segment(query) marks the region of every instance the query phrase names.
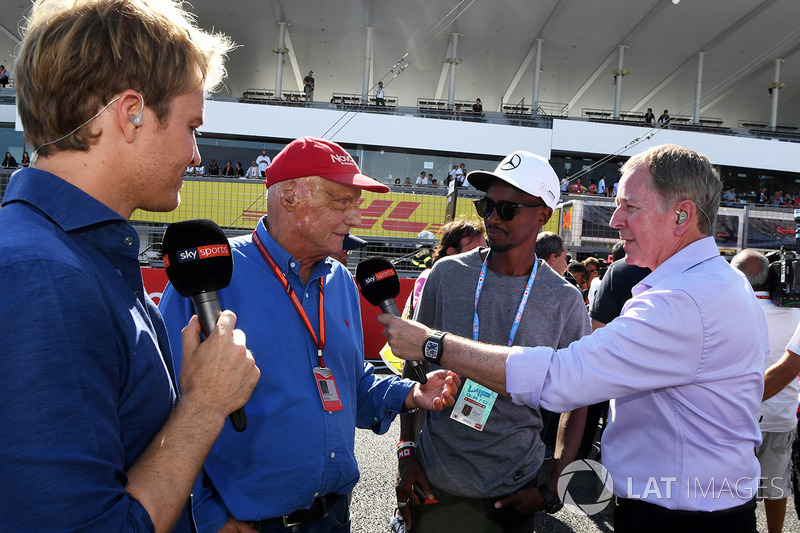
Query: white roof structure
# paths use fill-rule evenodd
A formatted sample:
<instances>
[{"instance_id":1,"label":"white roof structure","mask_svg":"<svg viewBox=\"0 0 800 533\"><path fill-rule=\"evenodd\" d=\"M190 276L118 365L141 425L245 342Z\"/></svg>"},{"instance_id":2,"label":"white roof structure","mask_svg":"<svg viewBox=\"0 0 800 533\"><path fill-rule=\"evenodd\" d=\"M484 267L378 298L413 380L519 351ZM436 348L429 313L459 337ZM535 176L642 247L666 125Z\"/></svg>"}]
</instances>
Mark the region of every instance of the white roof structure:
<instances>
[{"instance_id":1,"label":"white roof structure","mask_svg":"<svg viewBox=\"0 0 800 533\"><path fill-rule=\"evenodd\" d=\"M585 109L614 110L616 94L614 70L622 71L619 110L642 113L651 106L657 116L666 108L673 115L693 115L697 82L699 53L704 51L700 115L722 119L728 128L742 121L769 122L772 104L767 91L775 81L775 59L781 59L778 123L800 125L800 2L793 0L414 0L385 1L365 0L193 0L190 7L202 27L227 33L241 46L230 55L226 93L239 97L247 88L275 88L280 22L286 22L283 90L302 91L302 78L312 69L316 80L315 100L328 101L333 92L360 94L364 86L365 64L370 66L366 85L371 89L383 79L387 95L398 97L401 106L415 106L418 98L448 99L451 57L456 57L454 95L456 100L482 99L485 111L498 111L501 105L533 101L535 65L540 64L538 101L548 104L568 105L569 116L580 116ZM0 9L0 60L14 73L13 51L18 41L18 26L29 4L28 0L13 0ZM366 54L368 35L372 37L371 54ZM541 39L541 57L537 58L537 39ZM624 53L620 69L620 48Z\"/></svg>"}]
</instances>

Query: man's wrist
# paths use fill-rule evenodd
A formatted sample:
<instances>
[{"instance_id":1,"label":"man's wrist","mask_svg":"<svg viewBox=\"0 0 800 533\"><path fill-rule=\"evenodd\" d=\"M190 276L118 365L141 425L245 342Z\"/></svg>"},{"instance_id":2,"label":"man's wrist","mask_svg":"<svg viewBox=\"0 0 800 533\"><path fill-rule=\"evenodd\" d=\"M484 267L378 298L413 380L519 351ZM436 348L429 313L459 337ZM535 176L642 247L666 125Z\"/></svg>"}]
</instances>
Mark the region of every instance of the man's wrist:
<instances>
[{"instance_id":1,"label":"man's wrist","mask_svg":"<svg viewBox=\"0 0 800 533\"><path fill-rule=\"evenodd\" d=\"M563 506L563 502L549 489L548 484L545 483L537 487L545 502L545 512L549 514L556 514Z\"/></svg>"},{"instance_id":2,"label":"man's wrist","mask_svg":"<svg viewBox=\"0 0 800 533\"><path fill-rule=\"evenodd\" d=\"M398 460L408 458L416 457L416 451L417 447L415 441L401 441L397 444L396 449Z\"/></svg>"}]
</instances>

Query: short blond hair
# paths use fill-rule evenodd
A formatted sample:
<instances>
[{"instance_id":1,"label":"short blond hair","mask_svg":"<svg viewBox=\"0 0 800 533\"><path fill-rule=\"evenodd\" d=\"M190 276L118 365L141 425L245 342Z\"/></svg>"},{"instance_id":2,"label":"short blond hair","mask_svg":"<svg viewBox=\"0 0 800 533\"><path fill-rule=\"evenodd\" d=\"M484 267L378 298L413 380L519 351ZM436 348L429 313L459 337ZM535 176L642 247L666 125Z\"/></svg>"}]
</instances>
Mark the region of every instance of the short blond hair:
<instances>
[{"instance_id":1,"label":"short blond hair","mask_svg":"<svg viewBox=\"0 0 800 533\"><path fill-rule=\"evenodd\" d=\"M17 55L15 84L18 110L28 144L39 148L39 155L46 156L53 151L70 150L86 151L99 134L86 127L51 145L41 146L68 133L88 120L115 96L125 90L132 89L141 94L145 105L152 109L161 124L165 122L173 98L201 87L211 91L225 76L224 59L234 44L224 35L207 33L196 26L193 16L172 0L36 0L23 27L23 37Z\"/></svg>"},{"instance_id":2,"label":"short blond hair","mask_svg":"<svg viewBox=\"0 0 800 533\"><path fill-rule=\"evenodd\" d=\"M710 234L719 206L722 183L716 170L706 157L692 150L673 144L667 144L654 147L642 153L633 156L621 167L620 172L624 174L640 167L647 168L652 176L652 187L659 197L658 207L660 212L664 213L680 201L692 200L701 212L698 216L698 228L706 234Z\"/></svg>"}]
</instances>

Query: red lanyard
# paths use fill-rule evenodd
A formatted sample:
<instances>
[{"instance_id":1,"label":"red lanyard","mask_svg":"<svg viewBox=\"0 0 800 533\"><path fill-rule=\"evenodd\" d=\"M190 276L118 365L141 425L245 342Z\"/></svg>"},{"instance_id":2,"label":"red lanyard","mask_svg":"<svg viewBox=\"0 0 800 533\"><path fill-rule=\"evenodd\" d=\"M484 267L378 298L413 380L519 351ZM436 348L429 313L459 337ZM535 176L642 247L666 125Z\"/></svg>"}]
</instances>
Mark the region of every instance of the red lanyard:
<instances>
[{"instance_id":1,"label":"red lanyard","mask_svg":"<svg viewBox=\"0 0 800 533\"><path fill-rule=\"evenodd\" d=\"M303 307L289 283L287 279L267 250L263 244L255 231L253 233L253 240L261 254L282 285L305 325L318 349L319 364L321 368L325 368L323 356L323 351L325 344L324 298L324 280L320 277L319 284L320 295L319 298L319 314L320 334L318 338Z\"/></svg>"}]
</instances>

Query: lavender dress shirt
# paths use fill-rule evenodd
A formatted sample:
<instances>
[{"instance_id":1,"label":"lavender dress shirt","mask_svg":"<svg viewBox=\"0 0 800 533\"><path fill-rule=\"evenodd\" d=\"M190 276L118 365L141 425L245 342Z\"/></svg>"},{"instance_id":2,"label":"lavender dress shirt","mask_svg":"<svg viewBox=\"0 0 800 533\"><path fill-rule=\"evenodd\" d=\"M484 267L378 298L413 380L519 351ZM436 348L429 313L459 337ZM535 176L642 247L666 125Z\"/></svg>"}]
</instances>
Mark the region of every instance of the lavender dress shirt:
<instances>
[{"instance_id":1,"label":"lavender dress shirt","mask_svg":"<svg viewBox=\"0 0 800 533\"><path fill-rule=\"evenodd\" d=\"M636 286L620 317L593 333L558 351L546 347L514 348L506 363L507 389L514 402L561 412L611 398L610 420L602 440L602 461L612 477L615 495L627 498L640 498L669 509L715 511L739 506L755 496L761 471L753 449L762 442L756 416L761 403L765 365L769 347L765 318L747 281L722 259L712 237L696 241L669 258Z\"/></svg>"}]
</instances>

